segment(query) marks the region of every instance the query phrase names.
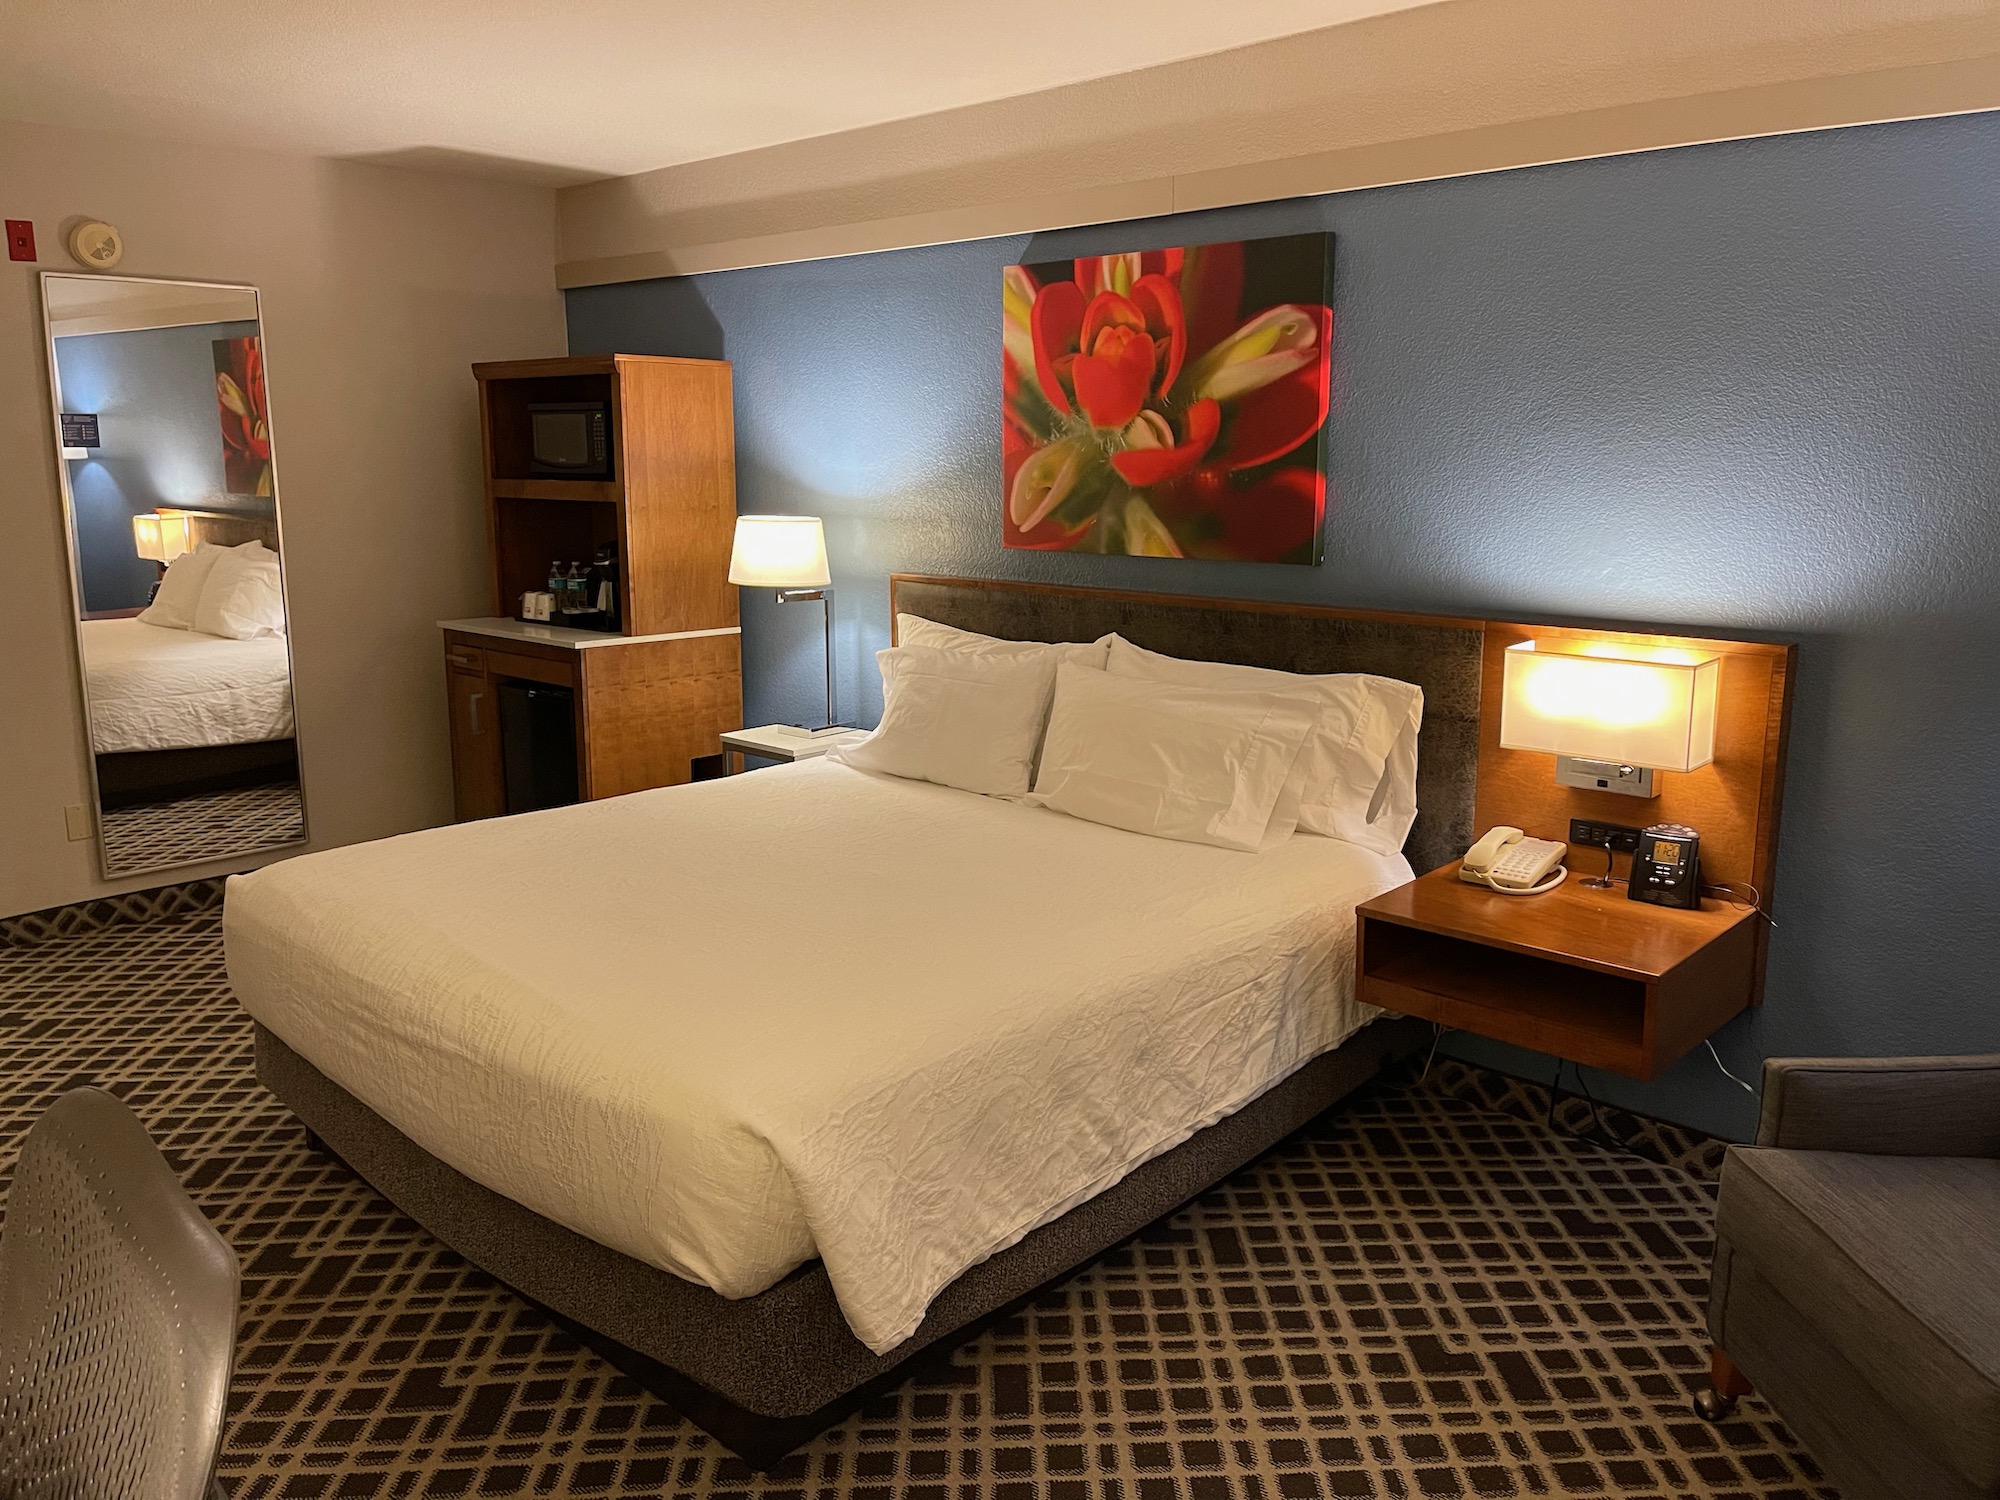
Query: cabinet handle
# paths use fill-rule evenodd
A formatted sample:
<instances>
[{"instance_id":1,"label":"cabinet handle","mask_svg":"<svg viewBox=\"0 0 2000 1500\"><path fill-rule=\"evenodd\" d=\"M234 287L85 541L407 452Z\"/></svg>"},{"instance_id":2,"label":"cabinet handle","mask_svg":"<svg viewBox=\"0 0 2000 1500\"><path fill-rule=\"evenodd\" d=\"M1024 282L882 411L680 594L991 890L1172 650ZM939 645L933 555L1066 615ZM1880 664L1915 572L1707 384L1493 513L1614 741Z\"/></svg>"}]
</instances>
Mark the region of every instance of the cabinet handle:
<instances>
[{"instance_id":1,"label":"cabinet handle","mask_svg":"<svg viewBox=\"0 0 2000 1500\"><path fill-rule=\"evenodd\" d=\"M475 737L481 734L479 723L479 705L483 697L483 693L474 693L469 695L468 702L470 721L470 734Z\"/></svg>"},{"instance_id":2,"label":"cabinet handle","mask_svg":"<svg viewBox=\"0 0 2000 1500\"><path fill-rule=\"evenodd\" d=\"M474 664L470 657L448 652L446 658L451 665L471 669Z\"/></svg>"}]
</instances>

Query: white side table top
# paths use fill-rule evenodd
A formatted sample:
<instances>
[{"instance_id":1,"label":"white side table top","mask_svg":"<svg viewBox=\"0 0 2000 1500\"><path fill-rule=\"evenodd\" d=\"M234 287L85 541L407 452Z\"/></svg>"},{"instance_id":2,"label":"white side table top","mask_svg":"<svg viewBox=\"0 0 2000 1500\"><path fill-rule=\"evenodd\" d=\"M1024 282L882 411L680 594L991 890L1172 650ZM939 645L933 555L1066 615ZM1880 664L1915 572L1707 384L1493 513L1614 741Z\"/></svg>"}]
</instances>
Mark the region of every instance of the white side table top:
<instances>
[{"instance_id":1,"label":"white side table top","mask_svg":"<svg viewBox=\"0 0 2000 1500\"><path fill-rule=\"evenodd\" d=\"M811 731L787 725L768 725L725 732L719 737L724 749L767 759L790 762L820 757L837 746L853 742L865 736L867 731L852 729L836 729L832 731Z\"/></svg>"}]
</instances>

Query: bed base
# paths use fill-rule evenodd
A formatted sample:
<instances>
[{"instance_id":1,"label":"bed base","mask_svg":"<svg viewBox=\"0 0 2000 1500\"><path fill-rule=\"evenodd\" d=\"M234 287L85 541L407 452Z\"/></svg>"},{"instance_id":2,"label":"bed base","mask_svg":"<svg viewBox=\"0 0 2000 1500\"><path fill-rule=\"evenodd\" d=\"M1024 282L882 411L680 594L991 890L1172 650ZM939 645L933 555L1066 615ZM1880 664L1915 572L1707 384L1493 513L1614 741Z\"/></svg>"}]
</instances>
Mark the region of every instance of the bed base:
<instances>
[{"instance_id":1,"label":"bed base","mask_svg":"<svg viewBox=\"0 0 2000 1500\"><path fill-rule=\"evenodd\" d=\"M424 1151L261 1025L254 1030L257 1074L321 1145L444 1243L547 1311L589 1347L760 1470L951 1352L979 1332L1223 1180L1430 1039L1429 1027L1415 1019L1383 1017L1231 1115L1132 1172L1119 1183L969 1270L939 1293L915 1335L883 1356L871 1352L847 1328L822 1264L812 1261L758 1295L736 1301L604 1247L476 1183Z\"/></svg>"},{"instance_id":2,"label":"bed base","mask_svg":"<svg viewBox=\"0 0 2000 1500\"><path fill-rule=\"evenodd\" d=\"M225 790L299 779L295 739L179 749L113 752L94 755L100 804L106 810Z\"/></svg>"}]
</instances>

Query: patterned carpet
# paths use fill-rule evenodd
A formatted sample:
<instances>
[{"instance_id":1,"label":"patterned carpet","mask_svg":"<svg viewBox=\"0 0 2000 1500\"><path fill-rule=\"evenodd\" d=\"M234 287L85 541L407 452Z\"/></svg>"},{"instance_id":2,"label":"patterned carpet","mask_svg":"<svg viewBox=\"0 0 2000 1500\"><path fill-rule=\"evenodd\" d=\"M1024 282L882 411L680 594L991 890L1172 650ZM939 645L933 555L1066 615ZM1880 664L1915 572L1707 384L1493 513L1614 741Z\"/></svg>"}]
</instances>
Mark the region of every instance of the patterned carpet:
<instances>
[{"instance_id":1,"label":"patterned carpet","mask_svg":"<svg viewBox=\"0 0 2000 1500\"><path fill-rule=\"evenodd\" d=\"M305 836L303 799L297 781L188 796L168 802L147 803L104 811L100 819L107 869L114 874L195 863L302 842Z\"/></svg>"},{"instance_id":2,"label":"patterned carpet","mask_svg":"<svg viewBox=\"0 0 2000 1500\"><path fill-rule=\"evenodd\" d=\"M1686 1397L1706 1366L1702 1316L1712 1191L1696 1178L1418 1088L1379 1086L958 1354L940 1377L897 1391L761 1478L399 1215L341 1167L307 1153L300 1129L251 1077L248 1027L226 992L216 911L0 947L0 1181L28 1124L67 1087L93 1081L128 1099L244 1262L245 1298L223 1479L244 1500L436 1496L687 1496L723 1500L1334 1500L1338 1497L1588 1496L1824 1500L1833 1494L1770 1411L1752 1398L1720 1429L1691 1418Z\"/></svg>"}]
</instances>

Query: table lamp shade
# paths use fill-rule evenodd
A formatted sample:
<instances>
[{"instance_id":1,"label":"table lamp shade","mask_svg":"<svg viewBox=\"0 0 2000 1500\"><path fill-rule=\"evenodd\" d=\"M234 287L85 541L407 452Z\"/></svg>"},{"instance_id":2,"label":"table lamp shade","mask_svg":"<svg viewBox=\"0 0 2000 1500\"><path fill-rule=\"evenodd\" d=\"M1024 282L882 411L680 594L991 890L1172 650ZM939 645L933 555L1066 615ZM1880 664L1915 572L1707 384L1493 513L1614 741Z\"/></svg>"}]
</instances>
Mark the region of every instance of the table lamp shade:
<instances>
[{"instance_id":1,"label":"table lamp shade","mask_svg":"<svg viewBox=\"0 0 2000 1500\"><path fill-rule=\"evenodd\" d=\"M1721 657L1696 651L1601 641L1526 641L1505 651L1500 736L1502 748L1535 750L1584 759L1680 772L1693 770L1712 762Z\"/></svg>"},{"instance_id":2,"label":"table lamp shade","mask_svg":"<svg viewBox=\"0 0 2000 1500\"><path fill-rule=\"evenodd\" d=\"M165 564L193 548L191 517L180 511L165 509L134 515L132 520L136 553L140 558Z\"/></svg>"},{"instance_id":3,"label":"table lamp shade","mask_svg":"<svg viewBox=\"0 0 2000 1500\"><path fill-rule=\"evenodd\" d=\"M817 517L748 515L737 518L728 576L730 584L774 588L823 588L832 583L821 521Z\"/></svg>"}]
</instances>

